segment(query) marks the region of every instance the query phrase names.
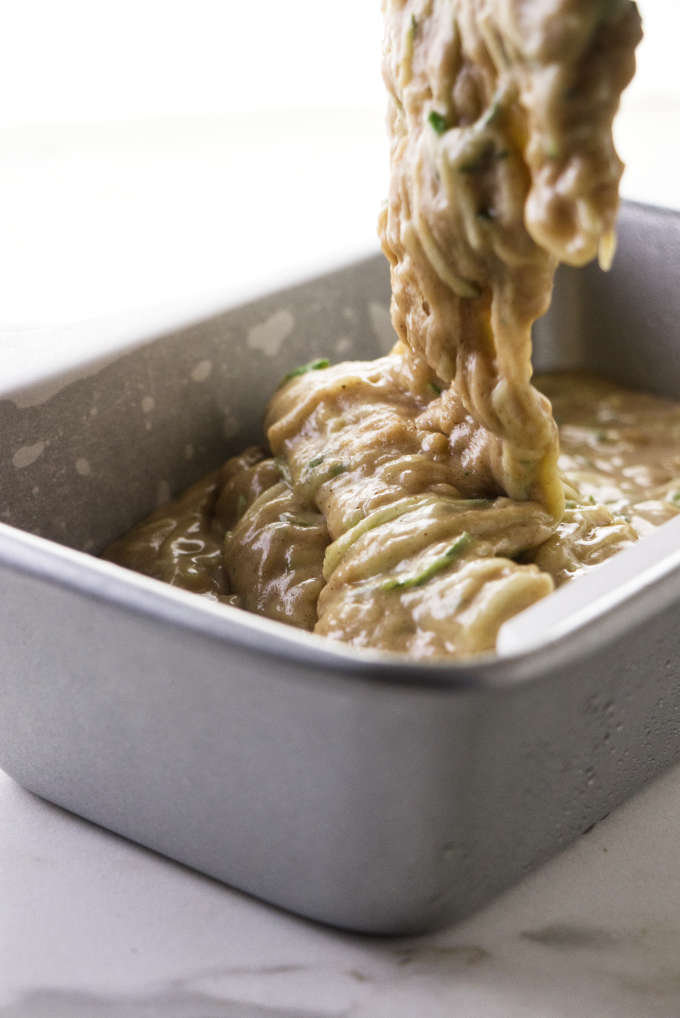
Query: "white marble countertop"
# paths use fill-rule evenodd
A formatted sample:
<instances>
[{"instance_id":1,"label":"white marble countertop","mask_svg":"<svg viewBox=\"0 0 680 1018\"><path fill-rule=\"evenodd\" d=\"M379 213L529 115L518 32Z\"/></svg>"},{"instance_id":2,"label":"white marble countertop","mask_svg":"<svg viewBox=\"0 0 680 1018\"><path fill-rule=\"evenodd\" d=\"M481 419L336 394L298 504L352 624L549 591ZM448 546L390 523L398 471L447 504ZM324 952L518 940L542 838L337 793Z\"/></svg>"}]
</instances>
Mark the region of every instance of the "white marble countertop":
<instances>
[{"instance_id":1,"label":"white marble countertop","mask_svg":"<svg viewBox=\"0 0 680 1018\"><path fill-rule=\"evenodd\" d=\"M0 1018L250 1018L254 1016L389 1018L678 1018L680 1005L680 772L676 768L553 861L483 911L456 928L416 940L373 940L344 935L290 917L152 854L37 799L0 774ZM374 244L374 223L386 176L380 119L344 112L324 125L278 124L272 148L236 132L230 118L122 126L104 133L97 127L43 133L29 128L1 132L0 191L12 186L18 201L5 207L0 255L4 289L1 325L5 325L0 383L34 365L70 358L68 344L54 351L55 329L77 319L198 294L222 285L226 276L245 289L281 267L322 263ZM633 197L680 206L677 176L680 137L677 107L632 111L619 127L622 149L632 163L623 191ZM248 244L248 201L219 202L222 182L229 173L238 194L257 193L261 236ZM287 158L275 192L268 189L267 160L273 154ZM329 214L325 198L329 182L338 198ZM298 215L303 196L308 213Z\"/></svg>"},{"instance_id":2,"label":"white marble countertop","mask_svg":"<svg viewBox=\"0 0 680 1018\"><path fill-rule=\"evenodd\" d=\"M674 769L605 820L574 845L481 912L453 929L415 939L382 940L342 934L289 916L127 842L38 799L0 774L0 1015L4 1018L385 1018L675 1018L680 1012L680 769Z\"/></svg>"}]
</instances>

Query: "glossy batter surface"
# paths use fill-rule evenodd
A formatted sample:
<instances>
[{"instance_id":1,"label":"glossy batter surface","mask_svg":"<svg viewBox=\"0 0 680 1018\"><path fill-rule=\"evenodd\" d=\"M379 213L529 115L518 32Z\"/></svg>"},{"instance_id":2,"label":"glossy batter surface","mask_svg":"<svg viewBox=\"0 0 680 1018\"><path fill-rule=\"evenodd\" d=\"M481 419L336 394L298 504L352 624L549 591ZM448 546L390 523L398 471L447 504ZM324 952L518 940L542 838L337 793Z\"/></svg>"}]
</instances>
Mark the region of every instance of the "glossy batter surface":
<instances>
[{"instance_id":1,"label":"glossy batter surface","mask_svg":"<svg viewBox=\"0 0 680 1018\"><path fill-rule=\"evenodd\" d=\"M356 645L403 651L419 657L466 656L493 648L502 622L572 577L593 567L680 511L680 404L584 375L558 374L541 377L536 384L551 399L560 428L561 451L559 462L567 494L565 514L557 526L541 505L500 498L464 498L447 480L445 457L417 420L436 394L405 398L399 373L405 367L396 354L370 365L343 365L315 372L314 410L283 394L273 442L285 445L285 428L296 434L298 412L317 429L285 464L254 448L228 462L108 549L107 559L187 589Z\"/></svg>"},{"instance_id":2,"label":"glossy batter surface","mask_svg":"<svg viewBox=\"0 0 680 1018\"><path fill-rule=\"evenodd\" d=\"M390 191L378 228L391 269L393 322L398 340L391 354L376 361L329 365L323 360L291 374L272 397L265 422L274 461L252 450L185 497L187 508L162 510L141 530L111 549L108 557L175 582L185 573L191 588L341 641L428 657L465 656L494 648L502 622L570 577L634 541L642 527L676 511L658 483L642 498L632 479L667 473L660 446L637 442L622 416L605 441L610 458L585 456L587 434L574 415L583 412L580 382L546 380L562 420L565 481L560 472L558 430L549 401L532 382L531 325L548 307L557 262L581 265L598 254L605 268L611 262L621 169L612 140L612 122L622 90L632 76L641 23L633 0L384 0L385 34L383 69L389 95ZM606 414L620 396L605 387L587 411ZM611 486L602 505L599 484ZM590 396L597 382L582 380Z\"/></svg>"},{"instance_id":3,"label":"glossy batter surface","mask_svg":"<svg viewBox=\"0 0 680 1018\"><path fill-rule=\"evenodd\" d=\"M581 266L598 254L605 268L612 259L621 165L612 142L612 124L621 92L634 73L634 49L641 35L638 11L630 0L384 0L385 32L383 71L389 94L388 129L391 151L390 195L380 220L382 244L391 266L393 324L422 371L430 368L444 393L430 415L449 436L457 485L469 494L504 493L513 498L540 501L557 517L563 509L563 493L557 469L557 431L548 404L531 383L531 325L548 307L557 261Z\"/></svg>"}]
</instances>

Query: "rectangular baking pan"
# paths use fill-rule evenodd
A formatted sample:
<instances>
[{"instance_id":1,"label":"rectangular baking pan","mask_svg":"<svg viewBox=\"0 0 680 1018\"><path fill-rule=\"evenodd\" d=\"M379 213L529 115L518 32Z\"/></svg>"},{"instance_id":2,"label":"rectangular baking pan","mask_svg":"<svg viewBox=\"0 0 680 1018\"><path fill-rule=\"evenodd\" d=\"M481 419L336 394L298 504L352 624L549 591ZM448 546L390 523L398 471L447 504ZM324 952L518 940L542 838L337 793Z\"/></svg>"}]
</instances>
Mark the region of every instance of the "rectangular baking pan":
<instances>
[{"instance_id":1,"label":"rectangular baking pan","mask_svg":"<svg viewBox=\"0 0 680 1018\"><path fill-rule=\"evenodd\" d=\"M326 354L332 359L373 356L390 346L387 269L376 255L312 280L202 318L195 312L170 329L164 318L107 323L107 363L86 360L60 378L39 379L0 399L0 766L34 792L112 830L275 904L341 927L386 934L419 932L463 916L574 838L680 755L680 574L675 527L668 524L666 568L636 576L613 603L600 601L568 627L546 628L530 645L510 639L508 652L467 663L418 665L396 656L352 650L162 585L84 554L97 551L156 506L259 434L266 398L290 366ZM628 203L622 210L619 251L612 272L561 270L551 313L535 330L538 369L582 367L658 393L680 397L680 214ZM95 350L100 328L89 328Z\"/></svg>"}]
</instances>

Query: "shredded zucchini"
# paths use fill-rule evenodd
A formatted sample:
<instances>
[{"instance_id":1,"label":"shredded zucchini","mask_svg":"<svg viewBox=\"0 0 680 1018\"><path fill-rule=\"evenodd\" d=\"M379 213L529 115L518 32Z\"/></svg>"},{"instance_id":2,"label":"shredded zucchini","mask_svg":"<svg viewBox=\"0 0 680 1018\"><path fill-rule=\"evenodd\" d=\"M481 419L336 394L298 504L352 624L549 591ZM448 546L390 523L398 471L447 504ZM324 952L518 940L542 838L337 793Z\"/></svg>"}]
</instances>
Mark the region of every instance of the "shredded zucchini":
<instances>
[{"instance_id":1,"label":"shredded zucchini","mask_svg":"<svg viewBox=\"0 0 680 1018\"><path fill-rule=\"evenodd\" d=\"M328 359L324 358L318 358L306 364L297 367L286 374L280 383L279 388L287 382L295 378L303 375L312 371L321 370L329 367L330 363Z\"/></svg>"},{"instance_id":2,"label":"shredded zucchini","mask_svg":"<svg viewBox=\"0 0 680 1018\"><path fill-rule=\"evenodd\" d=\"M432 577L446 568L468 548L472 540L468 532L463 532L443 554L434 559L422 570L418 573L408 575L402 578L396 576L389 579L380 584L380 589L385 591L402 590L421 586L428 582Z\"/></svg>"},{"instance_id":3,"label":"shredded zucchini","mask_svg":"<svg viewBox=\"0 0 680 1018\"><path fill-rule=\"evenodd\" d=\"M428 122L438 135L443 135L449 128L449 126L445 116L435 110L431 110L428 116Z\"/></svg>"}]
</instances>

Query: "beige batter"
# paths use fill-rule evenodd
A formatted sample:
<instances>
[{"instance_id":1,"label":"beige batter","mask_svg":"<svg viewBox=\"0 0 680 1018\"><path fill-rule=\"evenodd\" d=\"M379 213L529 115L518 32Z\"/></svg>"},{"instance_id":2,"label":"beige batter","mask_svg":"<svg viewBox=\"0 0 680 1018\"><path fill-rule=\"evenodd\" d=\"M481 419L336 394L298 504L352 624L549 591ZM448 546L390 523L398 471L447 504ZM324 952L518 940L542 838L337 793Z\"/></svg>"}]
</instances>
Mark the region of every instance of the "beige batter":
<instances>
[{"instance_id":1,"label":"beige batter","mask_svg":"<svg viewBox=\"0 0 680 1018\"><path fill-rule=\"evenodd\" d=\"M677 511L673 490L678 466L669 436L678 426L678 406L592 380L559 375L532 385L530 326L547 308L557 261L581 265L598 254L604 268L611 262L621 167L610 132L621 92L633 74L640 21L632 0L385 0L384 74L389 93L390 195L379 222L383 247L391 265L393 322L399 341L381 360L328 366L322 361L292 375L274 395L267 412L267 438L275 459L250 449L108 550L108 558L163 579L351 644L406 652L416 657L462 657L494 648L501 623L570 577L607 557ZM557 429L549 398L561 423L562 459Z\"/></svg>"},{"instance_id":2,"label":"beige batter","mask_svg":"<svg viewBox=\"0 0 680 1018\"><path fill-rule=\"evenodd\" d=\"M399 455L377 442L365 477L359 453L353 461L340 440L315 457L311 444L299 470L301 481L294 492L288 466L253 448L234 458L109 548L105 557L124 566L237 606L359 645L406 651L421 657L446 655L465 656L494 647L497 631L505 620L567 579L604 560L680 511L680 404L583 375L555 374L538 379L538 387L552 400L560 430L560 465L567 493L565 513L556 529L540 506L506 499L461 498L437 469L405 448ZM395 403L378 383L368 415L364 374L354 381L368 436L381 421L382 439L397 442L405 416L401 389L394 389ZM346 394L350 388L351 368L343 366L316 373L318 379L341 371ZM331 543L328 524L313 499L320 496L339 537ZM374 377L382 380L392 357L374 363ZM352 400L345 394L343 410Z\"/></svg>"},{"instance_id":3,"label":"beige batter","mask_svg":"<svg viewBox=\"0 0 680 1018\"><path fill-rule=\"evenodd\" d=\"M428 419L449 437L454 482L465 493L502 492L515 499L537 499L555 516L563 510L563 491L557 471L557 433L549 405L531 384L531 325L548 307L557 261L580 266L598 254L607 268L613 252L621 164L614 149L611 128L621 92L632 76L641 23L635 5L626 0L384 0L386 26L383 71L389 94L388 127L391 149L390 196L380 220L383 247L391 265L393 323L420 370L431 369L440 388L448 385Z\"/></svg>"}]
</instances>

